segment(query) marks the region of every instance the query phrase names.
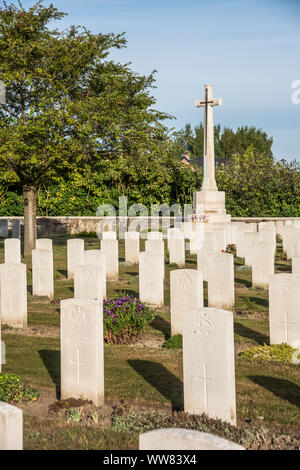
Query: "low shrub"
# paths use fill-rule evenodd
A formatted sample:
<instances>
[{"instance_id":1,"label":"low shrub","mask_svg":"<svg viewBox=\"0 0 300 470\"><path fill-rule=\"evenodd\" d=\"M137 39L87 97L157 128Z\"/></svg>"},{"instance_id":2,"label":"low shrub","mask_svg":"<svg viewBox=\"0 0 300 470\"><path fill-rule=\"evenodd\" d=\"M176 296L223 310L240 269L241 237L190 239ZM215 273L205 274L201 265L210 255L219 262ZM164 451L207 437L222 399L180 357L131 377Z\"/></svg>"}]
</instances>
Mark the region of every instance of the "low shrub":
<instances>
[{"instance_id":1,"label":"low shrub","mask_svg":"<svg viewBox=\"0 0 300 470\"><path fill-rule=\"evenodd\" d=\"M273 361L283 363L288 363L292 362L292 357L296 350L286 343L269 345L264 344L263 346L257 346L246 350L241 353L240 356L250 359L259 359L267 361Z\"/></svg>"},{"instance_id":2,"label":"low shrub","mask_svg":"<svg viewBox=\"0 0 300 470\"><path fill-rule=\"evenodd\" d=\"M0 373L0 401L9 403L27 401L35 401L40 396L39 391L29 386L22 381L20 377L14 374L4 374Z\"/></svg>"},{"instance_id":3,"label":"low shrub","mask_svg":"<svg viewBox=\"0 0 300 470\"><path fill-rule=\"evenodd\" d=\"M143 330L148 324L152 322L155 316L155 312L139 300L133 296L127 296L125 295L118 298L104 300L103 306L104 328L104 340L109 343L125 343L132 342Z\"/></svg>"}]
</instances>

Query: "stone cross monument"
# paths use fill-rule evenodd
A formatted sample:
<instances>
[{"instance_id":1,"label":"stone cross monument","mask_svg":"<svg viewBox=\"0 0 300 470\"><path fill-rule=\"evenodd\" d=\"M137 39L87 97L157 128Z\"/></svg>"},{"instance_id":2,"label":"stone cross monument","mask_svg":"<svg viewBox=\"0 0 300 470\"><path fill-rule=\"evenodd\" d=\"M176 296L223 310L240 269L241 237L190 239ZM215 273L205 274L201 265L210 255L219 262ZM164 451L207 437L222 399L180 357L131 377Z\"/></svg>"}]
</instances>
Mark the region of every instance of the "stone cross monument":
<instances>
[{"instance_id":1,"label":"stone cross monument","mask_svg":"<svg viewBox=\"0 0 300 470\"><path fill-rule=\"evenodd\" d=\"M226 214L225 203L225 192L219 191L218 190L215 178L215 166L214 143L213 107L223 104L221 98L214 99L212 96L212 85L208 84L205 87L205 100L196 100L195 107L204 107L204 137L203 180L200 192L194 192L194 212L197 214L204 214L207 218L209 222L220 223L230 222L231 218L230 215Z\"/></svg>"},{"instance_id":2,"label":"stone cross monument","mask_svg":"<svg viewBox=\"0 0 300 470\"><path fill-rule=\"evenodd\" d=\"M215 167L214 144L214 136L213 113L213 106L217 106L222 104L222 98L214 99L212 97L212 85L207 84L205 87L205 100L196 100L195 105L197 107L204 107L204 175L201 190L209 190L216 191L217 187L215 179Z\"/></svg>"}]
</instances>

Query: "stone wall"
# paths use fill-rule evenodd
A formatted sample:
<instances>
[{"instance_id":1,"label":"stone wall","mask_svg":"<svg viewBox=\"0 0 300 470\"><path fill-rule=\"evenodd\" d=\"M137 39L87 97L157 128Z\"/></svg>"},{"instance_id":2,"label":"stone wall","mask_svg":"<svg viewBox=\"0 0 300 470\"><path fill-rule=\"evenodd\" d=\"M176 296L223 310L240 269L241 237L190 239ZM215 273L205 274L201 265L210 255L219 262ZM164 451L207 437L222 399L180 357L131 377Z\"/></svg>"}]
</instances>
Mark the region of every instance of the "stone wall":
<instances>
[{"instance_id":1,"label":"stone wall","mask_svg":"<svg viewBox=\"0 0 300 470\"><path fill-rule=\"evenodd\" d=\"M73 235L75 234L96 232L97 226L102 220L105 220L104 230L106 230L110 228L114 230L114 218L106 217L38 217L37 219L38 237L48 236L49 237L63 235ZM265 217L263 218L239 217L237 218L231 218L232 222L249 222L272 221L300 220L300 218L293 218L289 217L285 218L279 217ZM161 217L148 217L148 226L150 230L150 224L159 221L160 227L163 221L167 222L167 218ZM8 220L9 229L11 229L11 224L13 220L20 220L22 227L23 223L23 217L0 217L0 220ZM174 224L174 217L170 217L170 224ZM128 217L128 223L132 222L135 218ZM119 218L116 216L116 224L119 225ZM141 217L139 221L145 223L145 219ZM122 218L123 228L124 226L124 218Z\"/></svg>"}]
</instances>

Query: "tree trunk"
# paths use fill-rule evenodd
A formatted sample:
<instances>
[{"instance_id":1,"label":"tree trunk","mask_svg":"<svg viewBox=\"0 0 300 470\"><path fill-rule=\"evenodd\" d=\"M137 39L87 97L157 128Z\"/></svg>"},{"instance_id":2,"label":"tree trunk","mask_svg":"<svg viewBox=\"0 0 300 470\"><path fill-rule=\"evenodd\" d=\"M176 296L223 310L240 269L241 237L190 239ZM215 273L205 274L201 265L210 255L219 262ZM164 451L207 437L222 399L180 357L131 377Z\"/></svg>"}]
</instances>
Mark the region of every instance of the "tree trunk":
<instances>
[{"instance_id":1,"label":"tree trunk","mask_svg":"<svg viewBox=\"0 0 300 470\"><path fill-rule=\"evenodd\" d=\"M24 211L24 257L30 257L33 249L35 249L37 235L36 214L36 188L32 186L23 187Z\"/></svg>"}]
</instances>

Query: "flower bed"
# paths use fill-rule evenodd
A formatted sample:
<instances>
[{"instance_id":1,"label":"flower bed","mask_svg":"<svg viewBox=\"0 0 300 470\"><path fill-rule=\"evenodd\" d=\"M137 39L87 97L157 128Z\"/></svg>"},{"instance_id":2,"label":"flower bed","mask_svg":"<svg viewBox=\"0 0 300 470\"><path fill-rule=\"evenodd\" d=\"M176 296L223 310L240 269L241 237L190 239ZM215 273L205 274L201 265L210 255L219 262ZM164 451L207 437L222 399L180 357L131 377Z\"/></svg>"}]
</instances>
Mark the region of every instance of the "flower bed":
<instances>
[{"instance_id":1,"label":"flower bed","mask_svg":"<svg viewBox=\"0 0 300 470\"><path fill-rule=\"evenodd\" d=\"M104 300L103 305L104 331L104 340L108 343L128 343L134 341L147 325L152 322L155 316L155 312L138 299L133 296L127 296L125 295L118 298Z\"/></svg>"},{"instance_id":2,"label":"flower bed","mask_svg":"<svg viewBox=\"0 0 300 470\"><path fill-rule=\"evenodd\" d=\"M0 373L0 401L10 403L26 401L35 401L40 396L39 391L35 389L22 382L21 378L14 374L4 374Z\"/></svg>"}]
</instances>

